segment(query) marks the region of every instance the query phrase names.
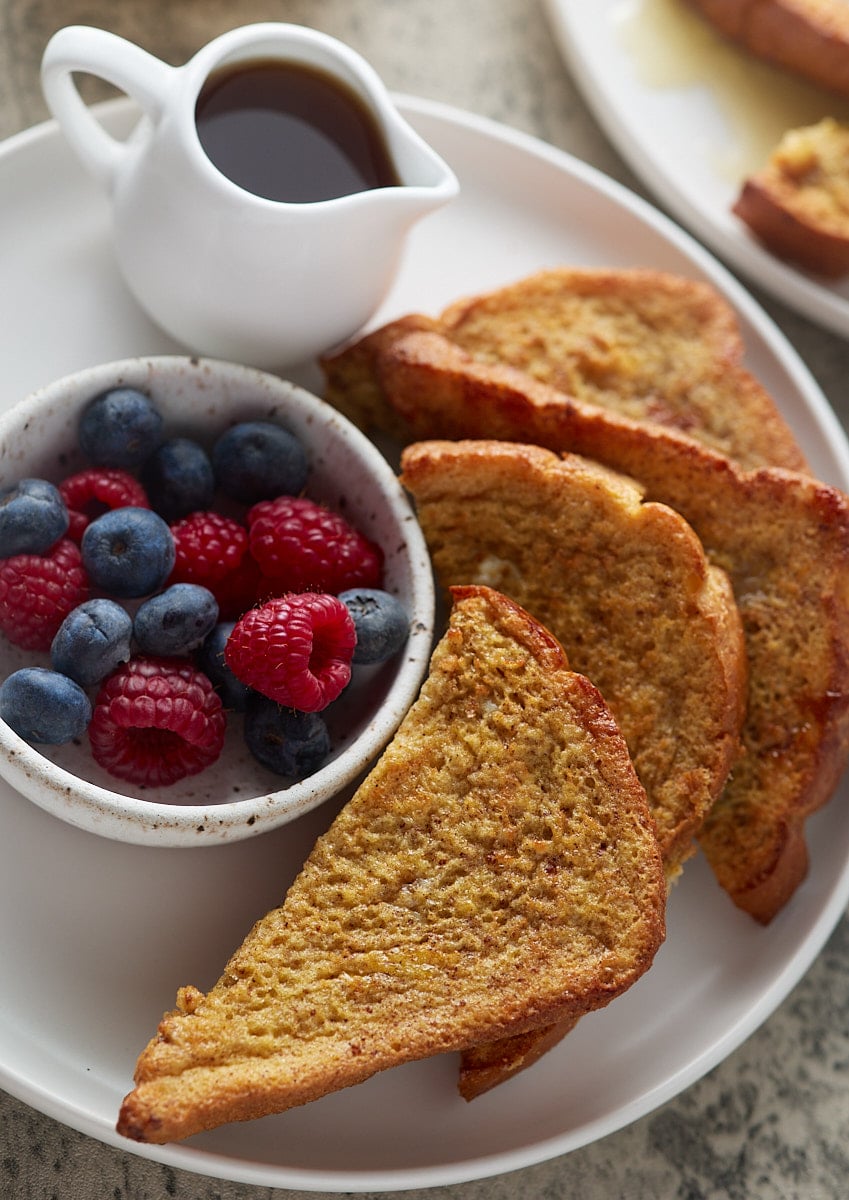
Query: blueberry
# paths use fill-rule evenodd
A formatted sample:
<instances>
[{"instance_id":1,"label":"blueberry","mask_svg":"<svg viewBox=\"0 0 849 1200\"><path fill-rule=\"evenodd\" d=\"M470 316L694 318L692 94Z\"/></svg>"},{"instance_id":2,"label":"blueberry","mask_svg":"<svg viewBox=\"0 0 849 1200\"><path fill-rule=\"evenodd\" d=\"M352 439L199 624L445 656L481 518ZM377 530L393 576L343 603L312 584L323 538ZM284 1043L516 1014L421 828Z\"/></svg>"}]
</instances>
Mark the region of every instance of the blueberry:
<instances>
[{"instance_id":1,"label":"blueberry","mask_svg":"<svg viewBox=\"0 0 849 1200\"><path fill-rule=\"evenodd\" d=\"M54 669L68 676L83 687L89 687L101 680L121 663L129 660L131 652L132 619L122 606L107 598L97 598L84 602L71 611L59 627L51 647L51 662Z\"/></svg>"},{"instance_id":2,"label":"blueberry","mask_svg":"<svg viewBox=\"0 0 849 1200\"><path fill-rule=\"evenodd\" d=\"M249 750L258 761L275 773L299 780L313 774L324 762L330 751L330 737L324 720L317 713L308 713L282 708L275 701L253 692L248 700L244 721L244 737Z\"/></svg>"},{"instance_id":3,"label":"blueberry","mask_svg":"<svg viewBox=\"0 0 849 1200\"><path fill-rule=\"evenodd\" d=\"M249 421L234 425L218 438L213 447L211 457L217 483L228 496L245 503L253 503L283 495L297 496L306 484L309 468L306 451L300 440L287 430L272 422Z\"/></svg>"},{"instance_id":4,"label":"blueberry","mask_svg":"<svg viewBox=\"0 0 849 1200\"><path fill-rule=\"evenodd\" d=\"M131 506L110 510L86 526L81 543L83 564L93 585L110 595L124 598L146 596L158 590L165 582L173 568L176 556L173 538L167 523L153 511Z\"/></svg>"},{"instance_id":5,"label":"blueberry","mask_svg":"<svg viewBox=\"0 0 849 1200\"><path fill-rule=\"evenodd\" d=\"M214 498L215 479L211 462L205 450L195 441L185 438L173 438L161 444L144 464L141 478L150 499L152 507L170 523L194 512L210 509Z\"/></svg>"},{"instance_id":6,"label":"blueberry","mask_svg":"<svg viewBox=\"0 0 849 1200\"><path fill-rule=\"evenodd\" d=\"M163 418L149 396L137 389L128 387L116 387L102 393L89 402L83 411L78 428L78 439L80 447L92 464L131 470L141 466L161 441Z\"/></svg>"},{"instance_id":7,"label":"blueberry","mask_svg":"<svg viewBox=\"0 0 849 1200\"><path fill-rule=\"evenodd\" d=\"M0 491L0 559L20 554L43 554L66 533L69 522L68 511L57 488L45 480L34 478L26 478Z\"/></svg>"},{"instance_id":8,"label":"blueberry","mask_svg":"<svg viewBox=\"0 0 849 1200\"><path fill-rule=\"evenodd\" d=\"M39 667L19 669L5 679L0 688L0 716L20 737L29 742L55 745L67 743L83 735L91 718L91 704L86 694L78 684L61 673Z\"/></svg>"},{"instance_id":9,"label":"blueberry","mask_svg":"<svg viewBox=\"0 0 849 1200\"><path fill-rule=\"evenodd\" d=\"M225 708L244 712L251 689L237 678L224 661L224 649L235 622L229 621L217 624L201 646L197 656L197 666L210 679L220 696Z\"/></svg>"},{"instance_id":10,"label":"blueberry","mask_svg":"<svg viewBox=\"0 0 849 1200\"><path fill-rule=\"evenodd\" d=\"M348 590L339 594L339 598L346 606L354 622L357 638L352 663L361 665L381 663L392 657L404 645L409 633L409 618L402 604L391 594L379 589L360 588Z\"/></svg>"},{"instance_id":11,"label":"blueberry","mask_svg":"<svg viewBox=\"0 0 849 1200\"><path fill-rule=\"evenodd\" d=\"M136 613L133 624L133 632L137 644L142 653L151 655L174 656L186 655L200 646L216 624L218 617L218 604L213 594L205 587L188 583L176 583L142 603Z\"/></svg>"}]
</instances>

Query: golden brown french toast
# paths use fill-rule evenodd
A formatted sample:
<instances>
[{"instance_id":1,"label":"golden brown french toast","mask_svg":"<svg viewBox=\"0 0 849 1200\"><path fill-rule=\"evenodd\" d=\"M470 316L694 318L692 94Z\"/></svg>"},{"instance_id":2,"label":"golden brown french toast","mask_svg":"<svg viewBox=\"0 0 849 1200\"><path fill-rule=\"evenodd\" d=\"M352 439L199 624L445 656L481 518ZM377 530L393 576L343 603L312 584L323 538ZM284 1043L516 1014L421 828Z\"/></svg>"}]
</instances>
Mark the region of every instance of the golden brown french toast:
<instances>
[{"instance_id":1,"label":"golden brown french toast","mask_svg":"<svg viewBox=\"0 0 849 1200\"><path fill-rule=\"evenodd\" d=\"M692 851L694 838L723 787L739 748L739 734L745 707L746 675L742 628L726 575L708 564L701 544L680 516L664 505L645 503L634 481L573 455L560 456L534 446L482 440L414 443L402 455L402 481L413 495L438 578L446 588L462 580L493 585L533 613L563 644L573 666L599 686L616 718L649 801L667 874L673 880ZM461 1058L460 1092L468 1100L534 1063L576 1023L569 1019L550 1027L467 1049Z\"/></svg>"},{"instance_id":2,"label":"golden brown french toast","mask_svg":"<svg viewBox=\"0 0 849 1200\"><path fill-rule=\"evenodd\" d=\"M635 420L674 429L750 467L772 464L805 471L804 455L768 393L743 364L744 344L735 313L711 285L664 272L645 269L560 268L536 273L511 285L453 303L436 319L414 314L385 326L324 361L327 399L368 430L378 429L408 441L407 431L381 393L375 364L397 338L416 329L440 332L481 361L510 365L571 396Z\"/></svg>"},{"instance_id":3,"label":"golden brown french toast","mask_svg":"<svg viewBox=\"0 0 849 1200\"><path fill-rule=\"evenodd\" d=\"M347 388L351 350L357 358L359 388L370 396L372 427L389 427L406 441L424 438L494 438L523 441L586 455L641 480L650 499L665 501L683 514L700 535L712 560L729 571L745 627L751 689L744 729L745 754L699 838L718 880L736 904L764 924L773 919L805 877L808 865L803 826L808 815L828 799L846 763L849 718L847 714L849 627L847 620L847 501L840 491L782 470L748 470L675 430L637 421L558 391L511 367L479 361L439 333L439 323L413 316L365 338L326 366L332 402L339 402ZM567 1021L561 1028L473 1048L463 1054L460 1091L470 1098L522 1069L571 1028ZM769 451L769 427L764 427L761 449Z\"/></svg>"},{"instance_id":4,"label":"golden brown french toast","mask_svg":"<svg viewBox=\"0 0 849 1200\"><path fill-rule=\"evenodd\" d=\"M415 331L438 331L439 327L435 320L419 314L411 314L395 321L350 344L337 355L321 360L327 383L324 397L350 420L368 433L383 434L401 441L408 440L409 430L403 419L386 400L377 384L375 370L382 354L396 338Z\"/></svg>"},{"instance_id":5,"label":"golden brown french toast","mask_svg":"<svg viewBox=\"0 0 849 1200\"><path fill-rule=\"evenodd\" d=\"M404 1062L572 1019L607 1004L647 970L664 936L666 881L647 802L611 713L590 681L571 671L559 643L518 605L488 588L458 588L446 633L438 644L420 696L376 766L315 846L281 906L258 921L208 994L186 987L138 1061L135 1087L122 1106L117 1129L137 1141L164 1143L231 1121L283 1111Z\"/></svg>"},{"instance_id":6,"label":"golden brown french toast","mask_svg":"<svg viewBox=\"0 0 849 1200\"><path fill-rule=\"evenodd\" d=\"M738 753L746 693L746 664L741 623L725 572L709 564L698 538L680 516L665 505L643 502L641 489L631 480L574 454L559 455L536 446L488 440L420 442L407 447L402 456L402 482L412 494L438 579L444 590L465 583L491 585L530 612L561 642L574 669L590 678L604 696L622 732L655 819L662 858L671 877L694 850L694 837L721 791Z\"/></svg>"},{"instance_id":7,"label":"golden brown french toast","mask_svg":"<svg viewBox=\"0 0 849 1200\"><path fill-rule=\"evenodd\" d=\"M482 364L438 334L413 332L396 342L380 363L381 387L418 438L519 438L537 445L586 456L639 480L648 499L665 503L682 515L700 538L712 562L728 572L744 627L749 673L747 708L742 734L744 751L699 835L699 843L720 883L737 905L765 924L780 910L807 873L804 820L830 797L849 757L849 501L841 491L802 474L772 468L744 471L729 459L671 431L642 425L569 397L511 368Z\"/></svg>"},{"instance_id":8,"label":"golden brown french toast","mask_svg":"<svg viewBox=\"0 0 849 1200\"><path fill-rule=\"evenodd\" d=\"M763 168L745 181L733 210L771 253L828 278L837 278L849 272L849 128L829 117L814 125L790 130L784 136Z\"/></svg>"},{"instance_id":9,"label":"golden brown french toast","mask_svg":"<svg viewBox=\"0 0 849 1200\"><path fill-rule=\"evenodd\" d=\"M844 0L688 0L689 5L699 12L723 35L739 44L750 53L842 95L849 95L849 9Z\"/></svg>"}]
</instances>

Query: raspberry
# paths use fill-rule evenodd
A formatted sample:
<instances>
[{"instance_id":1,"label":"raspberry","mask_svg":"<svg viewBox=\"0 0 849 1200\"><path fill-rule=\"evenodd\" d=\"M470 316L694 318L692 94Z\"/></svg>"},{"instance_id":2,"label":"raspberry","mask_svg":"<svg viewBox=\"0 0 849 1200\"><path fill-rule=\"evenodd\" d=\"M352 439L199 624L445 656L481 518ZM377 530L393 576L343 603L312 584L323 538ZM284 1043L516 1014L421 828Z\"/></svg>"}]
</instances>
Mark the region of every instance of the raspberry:
<instances>
[{"instance_id":1,"label":"raspberry","mask_svg":"<svg viewBox=\"0 0 849 1200\"><path fill-rule=\"evenodd\" d=\"M260 570L249 551L247 530L235 519L210 511L198 511L171 525L176 553L175 565L168 582L192 583L208 588L216 598L222 619L236 619L259 599L261 580Z\"/></svg>"},{"instance_id":2,"label":"raspberry","mask_svg":"<svg viewBox=\"0 0 849 1200\"><path fill-rule=\"evenodd\" d=\"M327 594L303 593L278 597L246 613L235 625L225 648L225 662L238 679L278 703L305 712L319 712L339 695L350 679L352 658L356 639L353 621L345 605L335 597Z\"/></svg>"},{"instance_id":3,"label":"raspberry","mask_svg":"<svg viewBox=\"0 0 849 1200\"><path fill-rule=\"evenodd\" d=\"M240 564L248 548L247 530L235 520L212 511L199 511L171 524L171 529L177 555L170 582L186 582L208 587L221 580Z\"/></svg>"},{"instance_id":4,"label":"raspberry","mask_svg":"<svg viewBox=\"0 0 849 1200\"><path fill-rule=\"evenodd\" d=\"M0 629L12 643L26 650L49 651L54 636L70 611L89 597L89 585L78 546L68 538L63 538L45 555L17 555L0 562Z\"/></svg>"},{"instance_id":5,"label":"raspberry","mask_svg":"<svg viewBox=\"0 0 849 1200\"><path fill-rule=\"evenodd\" d=\"M308 590L333 594L355 587L379 587L382 579L383 556L381 549L349 524L344 518L306 498L280 496L274 500L258 502L247 513L250 549L264 575L287 591L296 592Z\"/></svg>"},{"instance_id":6,"label":"raspberry","mask_svg":"<svg viewBox=\"0 0 849 1200\"><path fill-rule=\"evenodd\" d=\"M150 504L145 490L135 478L123 470L106 468L90 468L77 473L65 479L59 486L59 492L69 511L70 523L67 535L79 543L89 522L107 510L128 506L150 508Z\"/></svg>"},{"instance_id":7,"label":"raspberry","mask_svg":"<svg viewBox=\"0 0 849 1200\"><path fill-rule=\"evenodd\" d=\"M250 553L246 552L241 564L221 580L211 585L209 589L215 597L219 606L219 617L223 620L236 620L248 609L283 589L276 589L267 581Z\"/></svg>"},{"instance_id":8,"label":"raspberry","mask_svg":"<svg viewBox=\"0 0 849 1200\"><path fill-rule=\"evenodd\" d=\"M120 667L108 677L98 692L89 726L89 736L93 757L109 773L128 782L151 787L168 786L187 776L200 772L217 760L223 747L226 720L221 703L208 678L184 660L138 657Z\"/></svg>"}]
</instances>

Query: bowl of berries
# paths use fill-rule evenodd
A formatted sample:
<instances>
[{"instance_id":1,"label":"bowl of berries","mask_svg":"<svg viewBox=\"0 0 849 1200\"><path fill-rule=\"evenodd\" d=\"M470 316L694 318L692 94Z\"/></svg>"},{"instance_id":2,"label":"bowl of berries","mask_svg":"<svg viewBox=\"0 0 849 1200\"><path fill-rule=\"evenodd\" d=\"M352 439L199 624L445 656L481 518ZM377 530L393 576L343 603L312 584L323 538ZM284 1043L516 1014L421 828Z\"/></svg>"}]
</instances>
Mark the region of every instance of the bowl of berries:
<instances>
[{"instance_id":1,"label":"bowl of berries","mask_svg":"<svg viewBox=\"0 0 849 1200\"><path fill-rule=\"evenodd\" d=\"M295 385L257 370L218 361L174 356L132 359L84 369L35 393L0 416L0 776L36 804L83 830L138 844L188 846L242 839L286 823L346 788L383 749L417 693L430 658L435 599L429 556L414 515L392 467L372 443L329 405Z\"/></svg>"}]
</instances>

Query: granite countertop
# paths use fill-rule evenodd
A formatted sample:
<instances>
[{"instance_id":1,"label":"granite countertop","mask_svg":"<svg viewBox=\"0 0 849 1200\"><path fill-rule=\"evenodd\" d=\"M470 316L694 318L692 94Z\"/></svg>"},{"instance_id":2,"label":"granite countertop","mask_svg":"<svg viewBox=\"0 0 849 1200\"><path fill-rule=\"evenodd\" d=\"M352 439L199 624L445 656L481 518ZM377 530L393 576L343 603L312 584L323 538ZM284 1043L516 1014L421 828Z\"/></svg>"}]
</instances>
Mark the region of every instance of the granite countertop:
<instances>
[{"instance_id":1,"label":"granite countertop","mask_svg":"<svg viewBox=\"0 0 849 1200\"><path fill-rule=\"evenodd\" d=\"M566 1157L503 1177L404 1195L461 1200L582 1197L591 1200L844 1200L849 1174L849 921L845 916L806 976L759 1030L704 1079L627 1128ZM345 40L367 56L392 88L473 110L540 137L583 158L641 193L641 189L599 130L559 59L542 4L527 0L241 0L237 15L228 0L84 0L49 5L45 0L0 0L0 139L46 118L38 82L39 57L50 34L62 24L96 24L133 39L171 63L183 62L204 42L233 25L256 20L287 20L312 24ZM6 1200L149 1200L264 1200L296 1194L211 1179L168 1168L91 1140L8 1095L0 1093L0 1195ZM844 380L849 358L848 344L756 292L756 296L793 342L842 420L849 418ZM4 235L0 230L0 279Z\"/></svg>"}]
</instances>

